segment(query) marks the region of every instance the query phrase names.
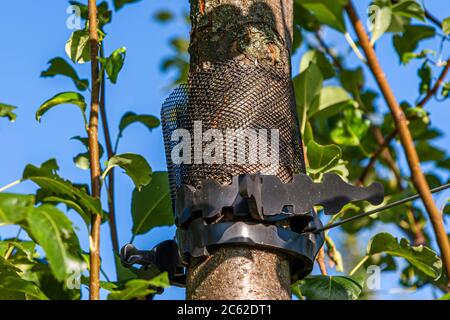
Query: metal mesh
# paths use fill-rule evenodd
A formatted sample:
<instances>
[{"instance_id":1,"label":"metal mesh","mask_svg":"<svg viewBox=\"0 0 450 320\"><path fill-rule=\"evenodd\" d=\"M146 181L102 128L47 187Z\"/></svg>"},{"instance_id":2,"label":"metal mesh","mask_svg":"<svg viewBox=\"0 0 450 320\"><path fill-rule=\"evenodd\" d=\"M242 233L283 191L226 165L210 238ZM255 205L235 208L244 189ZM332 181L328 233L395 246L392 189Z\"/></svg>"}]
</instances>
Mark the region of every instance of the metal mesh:
<instances>
[{"instance_id":1,"label":"metal mesh","mask_svg":"<svg viewBox=\"0 0 450 320\"><path fill-rule=\"evenodd\" d=\"M187 83L176 88L164 103L161 114L172 199L174 200L176 190L183 184L198 186L201 181L207 178L212 178L224 184L230 184L232 176L241 174L262 172L266 174L276 175L285 182L290 181L294 173L304 172L303 156L295 109L295 99L291 79L283 71L278 69L231 61L229 62L212 64L205 70L191 72ZM243 153L234 152L235 163L195 164L196 154L192 152L192 164L175 164L171 158L172 150L180 141L172 141L172 133L177 129L187 129L194 138L194 121L202 121L202 131L210 129L219 129L225 137L229 130L244 129L279 129L279 168L273 168L269 165L260 163L251 163L250 159L257 157L258 150L249 146L254 142L247 134L235 133L236 144L241 142L248 146ZM227 153L225 138L222 142L222 150ZM202 142L202 148L209 143ZM195 141L191 141L193 147Z\"/></svg>"}]
</instances>

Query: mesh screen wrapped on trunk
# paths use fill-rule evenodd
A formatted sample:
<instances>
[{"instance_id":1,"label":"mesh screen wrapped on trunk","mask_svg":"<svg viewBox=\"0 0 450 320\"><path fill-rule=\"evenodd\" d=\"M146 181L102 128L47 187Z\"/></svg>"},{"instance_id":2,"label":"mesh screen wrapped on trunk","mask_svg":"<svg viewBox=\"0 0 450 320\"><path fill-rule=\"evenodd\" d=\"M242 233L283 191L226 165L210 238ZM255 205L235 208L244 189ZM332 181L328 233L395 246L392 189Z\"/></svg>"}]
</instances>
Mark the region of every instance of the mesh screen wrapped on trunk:
<instances>
[{"instance_id":1,"label":"mesh screen wrapped on trunk","mask_svg":"<svg viewBox=\"0 0 450 320\"><path fill-rule=\"evenodd\" d=\"M235 61L229 62L215 63L201 71L191 72L187 83L180 86L173 91L163 105L161 115L172 199L175 200L175 192L181 185L186 184L196 187L206 178L212 178L223 184L230 184L234 175L260 172L267 175L275 175L285 182L291 181L292 175L305 171L295 107L295 98L290 77L281 70L273 67L261 66ZM186 129L192 138L191 144L195 149L194 128L197 121L201 121L201 131L205 132L209 129L218 129L225 136L234 138L237 146L240 142L247 146L244 153L231 149L224 139L220 143L226 159L213 163L202 163L202 154L192 151L190 163L174 163L171 154L172 150L180 141L171 137L176 129ZM252 145L255 141L247 134L246 129L257 130L264 129L268 130L277 129L279 133L279 164L276 168L269 164L250 160L258 157L259 148L253 148ZM201 148L206 148L213 138L208 142L200 142ZM228 151L232 152L235 161L227 161L229 156Z\"/></svg>"}]
</instances>

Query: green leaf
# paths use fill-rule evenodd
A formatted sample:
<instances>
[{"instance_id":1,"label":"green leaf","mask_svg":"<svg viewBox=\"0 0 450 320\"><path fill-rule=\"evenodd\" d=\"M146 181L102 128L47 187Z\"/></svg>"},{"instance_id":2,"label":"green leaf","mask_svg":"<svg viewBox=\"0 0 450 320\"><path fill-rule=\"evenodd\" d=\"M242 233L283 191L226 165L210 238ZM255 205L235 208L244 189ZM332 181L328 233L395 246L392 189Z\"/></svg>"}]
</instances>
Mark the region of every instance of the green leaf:
<instances>
[{"instance_id":1,"label":"green leaf","mask_svg":"<svg viewBox=\"0 0 450 320\"><path fill-rule=\"evenodd\" d=\"M113 11L109 10L109 6L107 2L105 1L104 1L97 5L98 26L101 28L105 25L111 22L112 18L112 12ZM87 20L88 20L88 6L77 1L70 1L68 2L72 5L78 6L80 9L80 15L82 19Z\"/></svg>"},{"instance_id":2,"label":"green leaf","mask_svg":"<svg viewBox=\"0 0 450 320\"><path fill-rule=\"evenodd\" d=\"M405 54L415 51L420 41L425 39L434 37L435 33L435 29L431 27L427 26L413 25L407 25L402 35L396 35L393 37L393 41L395 49L400 59L401 63L408 63L408 58Z\"/></svg>"},{"instance_id":3,"label":"green leaf","mask_svg":"<svg viewBox=\"0 0 450 320\"><path fill-rule=\"evenodd\" d=\"M140 193L136 188L133 192L132 201L132 208L133 226L132 231L133 235L143 234L158 226L168 226L173 225L174 221L169 187L168 176L167 172L154 172L153 174L151 183L143 188Z\"/></svg>"},{"instance_id":4,"label":"green leaf","mask_svg":"<svg viewBox=\"0 0 450 320\"><path fill-rule=\"evenodd\" d=\"M138 190L141 190L142 187L148 185L152 178L152 171L150 166L143 156L138 155L130 153L125 153L127 154L116 155L108 160L107 167L104 172L102 177L104 178L110 170L114 167L118 166L125 170L125 173L131 178L135 185Z\"/></svg>"},{"instance_id":5,"label":"green leaf","mask_svg":"<svg viewBox=\"0 0 450 320\"><path fill-rule=\"evenodd\" d=\"M426 60L418 70L418 75L421 80L419 86L419 92L420 94L424 94L428 93L431 87L432 75L432 71L430 67L427 62Z\"/></svg>"},{"instance_id":6,"label":"green leaf","mask_svg":"<svg viewBox=\"0 0 450 320\"><path fill-rule=\"evenodd\" d=\"M141 114L143 115L138 115L132 112L126 112L122 117L119 126L119 136L121 137L123 133L124 130L130 125L134 123L140 123L144 125L151 131L153 130L151 129L157 128L160 124L160 120L157 118L151 115Z\"/></svg>"},{"instance_id":7,"label":"green leaf","mask_svg":"<svg viewBox=\"0 0 450 320\"><path fill-rule=\"evenodd\" d=\"M326 172L329 169L336 165L342 156L342 152L340 148L336 145L321 145L312 140L310 140L307 145L307 156L309 164L308 171L314 174Z\"/></svg>"},{"instance_id":8,"label":"green leaf","mask_svg":"<svg viewBox=\"0 0 450 320\"><path fill-rule=\"evenodd\" d=\"M99 59L102 64L102 65L105 70L109 80L112 82L110 83L116 84L118 76L123 67L126 56L127 49L125 47L121 47L113 52L108 58L101 58Z\"/></svg>"},{"instance_id":9,"label":"green leaf","mask_svg":"<svg viewBox=\"0 0 450 320\"><path fill-rule=\"evenodd\" d=\"M83 170L87 170L90 168L90 164L89 143L89 138L85 137L76 136L71 138L71 140L77 140L81 142L85 147L86 148L86 152L76 155L73 159L74 162L77 167ZM99 143L99 156L100 158L104 155L104 150L103 146Z\"/></svg>"},{"instance_id":10,"label":"green leaf","mask_svg":"<svg viewBox=\"0 0 450 320\"><path fill-rule=\"evenodd\" d=\"M44 250L52 271L56 278L60 281L64 281L75 272L81 272L85 267L80 254L81 250L79 246L78 239L73 229L71 221L60 211L55 207L51 205L43 205L35 209L28 215L27 220L31 235Z\"/></svg>"},{"instance_id":11,"label":"green leaf","mask_svg":"<svg viewBox=\"0 0 450 320\"><path fill-rule=\"evenodd\" d=\"M17 116L13 111L16 109L17 109L17 107L2 103L0 103L0 118L4 117L8 118L10 122L14 122L16 120Z\"/></svg>"},{"instance_id":12,"label":"green leaf","mask_svg":"<svg viewBox=\"0 0 450 320\"><path fill-rule=\"evenodd\" d=\"M140 1L142 0L114 0L114 7L116 11L117 11L124 7L125 5L135 3Z\"/></svg>"},{"instance_id":13,"label":"green leaf","mask_svg":"<svg viewBox=\"0 0 450 320\"><path fill-rule=\"evenodd\" d=\"M26 218L30 211L34 206L34 196L30 195L25 195L4 193L0 193L0 226L12 224L17 224L23 222Z\"/></svg>"},{"instance_id":14,"label":"green leaf","mask_svg":"<svg viewBox=\"0 0 450 320\"><path fill-rule=\"evenodd\" d=\"M0 300L48 300L48 298L40 289L37 285L32 282L22 279L18 273L20 270L6 260L0 255Z\"/></svg>"},{"instance_id":15,"label":"green leaf","mask_svg":"<svg viewBox=\"0 0 450 320\"><path fill-rule=\"evenodd\" d=\"M186 53L188 50L189 46L189 42L187 39L181 38L175 38L170 41L171 46L179 53Z\"/></svg>"},{"instance_id":16,"label":"green leaf","mask_svg":"<svg viewBox=\"0 0 450 320\"><path fill-rule=\"evenodd\" d=\"M35 263L33 267L30 271L29 280L33 281L50 300L80 300L81 291L78 287L79 283L79 274L74 274L65 281L61 282L56 279L52 271L50 266L47 261L44 261L39 263ZM73 289L68 288L68 286L73 287Z\"/></svg>"},{"instance_id":17,"label":"green leaf","mask_svg":"<svg viewBox=\"0 0 450 320\"><path fill-rule=\"evenodd\" d=\"M336 127L331 131L331 137L334 143L339 145L352 146L357 146L361 145L361 141L365 136L370 126L370 121L363 118L363 114L361 110L355 109L349 109L344 111L344 115L343 119L339 120Z\"/></svg>"},{"instance_id":18,"label":"green leaf","mask_svg":"<svg viewBox=\"0 0 450 320\"><path fill-rule=\"evenodd\" d=\"M89 88L89 81L86 79L80 79L75 69L68 63L62 58L58 57L49 61L50 66L46 71L41 72L41 77L53 77L59 75L67 76L73 81L78 90L84 91Z\"/></svg>"},{"instance_id":19,"label":"green leaf","mask_svg":"<svg viewBox=\"0 0 450 320\"><path fill-rule=\"evenodd\" d=\"M168 277L167 273L162 273L162 274L153 279L149 280L139 279L134 279L129 281L125 284L124 288L117 290L113 290L108 296L108 300L129 300L137 298L144 297L148 295L156 293L158 288L165 288L170 286Z\"/></svg>"},{"instance_id":20,"label":"green leaf","mask_svg":"<svg viewBox=\"0 0 450 320\"><path fill-rule=\"evenodd\" d=\"M319 117L329 117L349 108L356 107L357 104L346 91L342 87L328 86L322 88L320 94L319 103L313 106L308 112L308 118Z\"/></svg>"},{"instance_id":21,"label":"green leaf","mask_svg":"<svg viewBox=\"0 0 450 320\"><path fill-rule=\"evenodd\" d=\"M438 255L431 249L425 246L411 246L408 240L402 238L399 243L390 233L379 233L372 238L369 243L367 249L367 255L371 255L383 253L394 256L404 258L410 262L414 266L421 271L436 280L441 275L442 269L442 262Z\"/></svg>"},{"instance_id":22,"label":"green leaf","mask_svg":"<svg viewBox=\"0 0 450 320\"><path fill-rule=\"evenodd\" d=\"M406 64L410 63L412 59L422 59L427 58L428 54L435 55L436 55L436 52L432 50L422 50L420 53L408 52L403 55L403 63Z\"/></svg>"},{"instance_id":23,"label":"green leaf","mask_svg":"<svg viewBox=\"0 0 450 320\"><path fill-rule=\"evenodd\" d=\"M168 22L174 19L172 12L171 12L167 10L161 10L157 12L153 16L155 20L159 22Z\"/></svg>"},{"instance_id":24,"label":"green leaf","mask_svg":"<svg viewBox=\"0 0 450 320\"><path fill-rule=\"evenodd\" d=\"M402 1L392 6L392 10L395 15L397 15L408 18L414 18L419 20L425 22L425 13L423 7L417 2L413 0L405 0L407 1Z\"/></svg>"},{"instance_id":25,"label":"green leaf","mask_svg":"<svg viewBox=\"0 0 450 320\"><path fill-rule=\"evenodd\" d=\"M120 282L125 282L134 279L136 279L137 275L134 271L136 269L132 268L128 268L122 265L121 260L121 258L116 254L114 254L114 260L116 268L117 276L117 280Z\"/></svg>"},{"instance_id":26,"label":"green leaf","mask_svg":"<svg viewBox=\"0 0 450 320\"><path fill-rule=\"evenodd\" d=\"M370 25L370 29L372 36L370 41L372 45L388 30L391 24L392 18L392 9L388 6L384 6L386 7L379 8L374 11L374 16L369 16L369 19L374 19Z\"/></svg>"},{"instance_id":27,"label":"green leaf","mask_svg":"<svg viewBox=\"0 0 450 320\"><path fill-rule=\"evenodd\" d=\"M327 57L321 52L317 50L310 50L303 54L300 65L300 74L307 69L311 63L313 63L318 66L322 74L324 79L328 79L335 76L335 72L333 67Z\"/></svg>"},{"instance_id":28,"label":"green leaf","mask_svg":"<svg viewBox=\"0 0 450 320\"><path fill-rule=\"evenodd\" d=\"M84 98L81 94L74 92L64 92L56 95L42 104L39 108L36 113L36 120L40 122L42 116L48 111L54 107L60 105L68 104L72 104L78 106L82 112L82 114L85 124L87 123L86 118L85 112L87 106Z\"/></svg>"},{"instance_id":29,"label":"green leaf","mask_svg":"<svg viewBox=\"0 0 450 320\"><path fill-rule=\"evenodd\" d=\"M450 300L450 293L448 293L444 295L437 300Z\"/></svg>"},{"instance_id":30,"label":"green leaf","mask_svg":"<svg viewBox=\"0 0 450 320\"><path fill-rule=\"evenodd\" d=\"M70 37L66 44L65 49L67 56L75 63L83 64L84 63L89 62L91 58L90 53L90 49L89 34L88 30L84 29L82 30L78 30L73 32Z\"/></svg>"},{"instance_id":31,"label":"green leaf","mask_svg":"<svg viewBox=\"0 0 450 320\"><path fill-rule=\"evenodd\" d=\"M450 17L449 17L445 19L444 19L442 23L442 28L443 32L447 35L450 34Z\"/></svg>"},{"instance_id":32,"label":"green leaf","mask_svg":"<svg viewBox=\"0 0 450 320\"><path fill-rule=\"evenodd\" d=\"M303 296L308 300L357 300L361 293L363 288L362 280L358 277L344 276L330 276L319 275L315 276L311 276L297 282L292 286L297 286Z\"/></svg>"},{"instance_id":33,"label":"green leaf","mask_svg":"<svg viewBox=\"0 0 450 320\"><path fill-rule=\"evenodd\" d=\"M300 4L312 12L319 22L326 24L331 27L341 32L346 32L346 28L343 13L346 2L345 0L323 0L319 1L315 0L295 0Z\"/></svg>"},{"instance_id":34,"label":"green leaf","mask_svg":"<svg viewBox=\"0 0 450 320\"><path fill-rule=\"evenodd\" d=\"M42 188L46 197L54 197L50 200L57 201L55 200L60 199L59 201L68 205L76 211L80 213L80 206L82 209L82 218L86 221L90 220L89 216L92 214L103 214L99 200L88 195L84 189L76 186L69 181L64 180L56 174L57 166L55 159L43 163L40 168L32 165L27 165L23 174L23 180L27 179L32 181ZM74 203L77 205L70 205Z\"/></svg>"},{"instance_id":35,"label":"green leaf","mask_svg":"<svg viewBox=\"0 0 450 320\"><path fill-rule=\"evenodd\" d=\"M10 247L14 248L8 260L10 261L13 260L15 264L19 261L34 262L34 258L39 257L35 250L36 244L32 241L24 241L13 239L8 239L0 242L0 256L5 256L6 252Z\"/></svg>"},{"instance_id":36,"label":"green leaf","mask_svg":"<svg viewBox=\"0 0 450 320\"><path fill-rule=\"evenodd\" d=\"M305 132L304 131L307 120L307 114L310 109L314 108L313 104L314 102L318 103L318 98L321 88L322 88L323 78L319 68L314 63L310 63L308 67L293 80L295 90L297 111L299 119L301 124L301 133Z\"/></svg>"},{"instance_id":37,"label":"green leaf","mask_svg":"<svg viewBox=\"0 0 450 320\"><path fill-rule=\"evenodd\" d=\"M448 98L450 95L450 82L446 82L442 84L442 89L441 94L444 99Z\"/></svg>"},{"instance_id":38,"label":"green leaf","mask_svg":"<svg viewBox=\"0 0 450 320\"><path fill-rule=\"evenodd\" d=\"M295 2L294 0L294 23L304 29L308 31L313 31L311 32L318 31L321 27L320 23L314 15L308 10L299 3L300 1L296 0Z\"/></svg>"},{"instance_id":39,"label":"green leaf","mask_svg":"<svg viewBox=\"0 0 450 320\"><path fill-rule=\"evenodd\" d=\"M434 161L432 162L442 161L446 159L446 152L442 149L439 148L432 145L427 141L426 140L422 140L416 143L416 148L420 158L421 162L425 162Z\"/></svg>"}]
</instances>

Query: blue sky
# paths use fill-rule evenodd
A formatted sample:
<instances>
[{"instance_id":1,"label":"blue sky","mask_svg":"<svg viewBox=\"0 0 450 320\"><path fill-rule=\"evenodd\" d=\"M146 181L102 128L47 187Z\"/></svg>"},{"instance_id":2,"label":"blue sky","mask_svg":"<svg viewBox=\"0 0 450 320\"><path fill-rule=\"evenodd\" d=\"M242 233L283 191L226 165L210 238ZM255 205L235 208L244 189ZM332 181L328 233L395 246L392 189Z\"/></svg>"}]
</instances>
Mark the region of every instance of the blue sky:
<instances>
[{"instance_id":1,"label":"blue sky","mask_svg":"<svg viewBox=\"0 0 450 320\"><path fill-rule=\"evenodd\" d=\"M41 103L59 92L74 90L72 82L62 77L43 79L38 76L47 68L47 61L58 56L65 57L64 46L71 33L66 26L68 1L57 0L21 0L9 1L1 0L0 14L0 101L18 106L18 120L12 124L5 121L0 121L0 187L21 177L24 166L29 163L39 164L50 158L56 158L60 166L60 174L67 179L87 183L90 174L73 166L72 157L84 150L79 142L70 140L72 136L84 135L83 125L79 110L70 106L53 110L45 115L40 125L34 118L34 113ZM168 42L172 37L182 35L187 36L189 31L183 20L182 12L188 10L188 0L144 0L137 4L128 6L114 15L112 24L106 28L105 46L107 54L124 45L128 50L125 66L119 77L118 84L107 88L107 106L111 130L115 138L120 117L127 111L158 115L164 98L169 94L167 89L171 76L160 71L161 60L171 52ZM391 43L391 36L385 36L378 42L377 52L391 84L398 99L412 101L416 98L418 79L416 72L418 63L414 62L408 67L400 66ZM119 151L139 153L146 157L154 171L166 170L161 129L155 130L150 134L144 127L137 125L128 128L125 133ZM120 244L126 244L131 236L131 226L130 203L133 186L130 178L118 173L116 181L117 213ZM433 125L443 131L449 131L450 110L448 104L431 101L427 106ZM413 294L387 294L388 290L397 287L398 275L384 275L379 298L431 298L433 293L429 289ZM139 248L150 248L159 242L172 237L174 228L159 228L136 238L135 243ZM111 276L115 274L108 227L103 225L101 246L104 270ZM331 31L326 31L326 38L328 42L348 53L347 67L355 67L361 64L352 52L348 52L348 45L343 36ZM426 0L426 7L441 20L450 14L450 8L447 0ZM177 21L167 25L160 25L151 19L153 13L160 9L173 9L177 14ZM75 221L83 248L88 248L86 228L76 214L69 212L69 216ZM184 290L177 288L168 288L161 299L180 299L184 297ZM35 191L35 185L26 182L9 191L26 193ZM15 236L17 230L12 227L3 227L0 232L2 238ZM436 140L436 144L450 152L450 136ZM362 242L361 253L370 236L381 228L377 228L361 235ZM84 79L89 77L89 64L76 68ZM362 16L365 11L368 1L357 0L357 5ZM301 51L293 57L294 74L297 73ZM437 44L433 42L423 42L424 47L438 50ZM368 84L375 88L373 79L367 75ZM377 99L380 109L385 110L383 100ZM444 49L444 59L449 54L448 44ZM407 174L407 168L403 163L402 170ZM380 229L389 229L385 225Z\"/></svg>"}]
</instances>

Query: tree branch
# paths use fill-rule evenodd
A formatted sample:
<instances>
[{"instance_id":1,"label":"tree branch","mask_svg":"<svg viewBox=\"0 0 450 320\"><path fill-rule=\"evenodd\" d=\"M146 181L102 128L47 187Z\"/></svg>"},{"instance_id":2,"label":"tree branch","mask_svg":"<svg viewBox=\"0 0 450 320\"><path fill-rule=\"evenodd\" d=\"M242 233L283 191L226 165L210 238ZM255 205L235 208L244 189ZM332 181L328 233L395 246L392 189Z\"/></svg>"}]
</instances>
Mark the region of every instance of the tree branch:
<instances>
[{"instance_id":1,"label":"tree branch","mask_svg":"<svg viewBox=\"0 0 450 320\"><path fill-rule=\"evenodd\" d=\"M441 253L443 262L449 279L450 279L450 244L443 223L442 215L434 203L430 189L420 166L420 161L410 132L408 126L406 116L397 101L381 67L375 52L370 43L370 41L362 23L357 14L351 0L346 7L346 10L367 60L370 69L390 110L402 144L410 169L412 182L419 193L430 218L437 240Z\"/></svg>"},{"instance_id":2,"label":"tree branch","mask_svg":"<svg viewBox=\"0 0 450 320\"><path fill-rule=\"evenodd\" d=\"M92 196L96 198L100 198L100 176L101 174L99 156L98 131L99 92L100 90L99 68L98 61L99 43L97 21L97 8L95 0L89 0L88 4L89 14L89 37L91 53L91 84L92 82L91 96L90 117L88 131L89 145L90 167ZM100 282L100 235L101 215L92 213L90 241L90 300L99 300Z\"/></svg>"},{"instance_id":3,"label":"tree branch","mask_svg":"<svg viewBox=\"0 0 450 320\"><path fill-rule=\"evenodd\" d=\"M398 133L398 129L394 129L385 139L385 140L380 146L378 150L373 154L369 163L365 169L363 173L359 179L359 182L362 184L371 168L373 167L377 159L382 153L387 148ZM446 64L434 86L432 88L422 100L418 103L417 107L424 107L425 105L430 99L439 89L444 82L444 80L450 68L450 57L446 62Z\"/></svg>"},{"instance_id":4,"label":"tree branch","mask_svg":"<svg viewBox=\"0 0 450 320\"><path fill-rule=\"evenodd\" d=\"M433 87L429 90L427 94L418 104L419 107L423 107L438 91L444 82L446 76L450 68L450 58L446 59L446 64L436 82Z\"/></svg>"},{"instance_id":5,"label":"tree branch","mask_svg":"<svg viewBox=\"0 0 450 320\"><path fill-rule=\"evenodd\" d=\"M113 249L116 254L120 253L119 252L119 246L118 241L117 228L115 220L115 198L114 175L114 170L112 169L108 176L108 200L109 220L110 233L112 244ZM99 106L101 119L108 159L112 158L114 154L108 123L107 115L106 110L106 94L105 71L103 70L101 86L101 91L100 104ZM100 50L100 56L104 58L103 45L101 45Z\"/></svg>"}]
</instances>

